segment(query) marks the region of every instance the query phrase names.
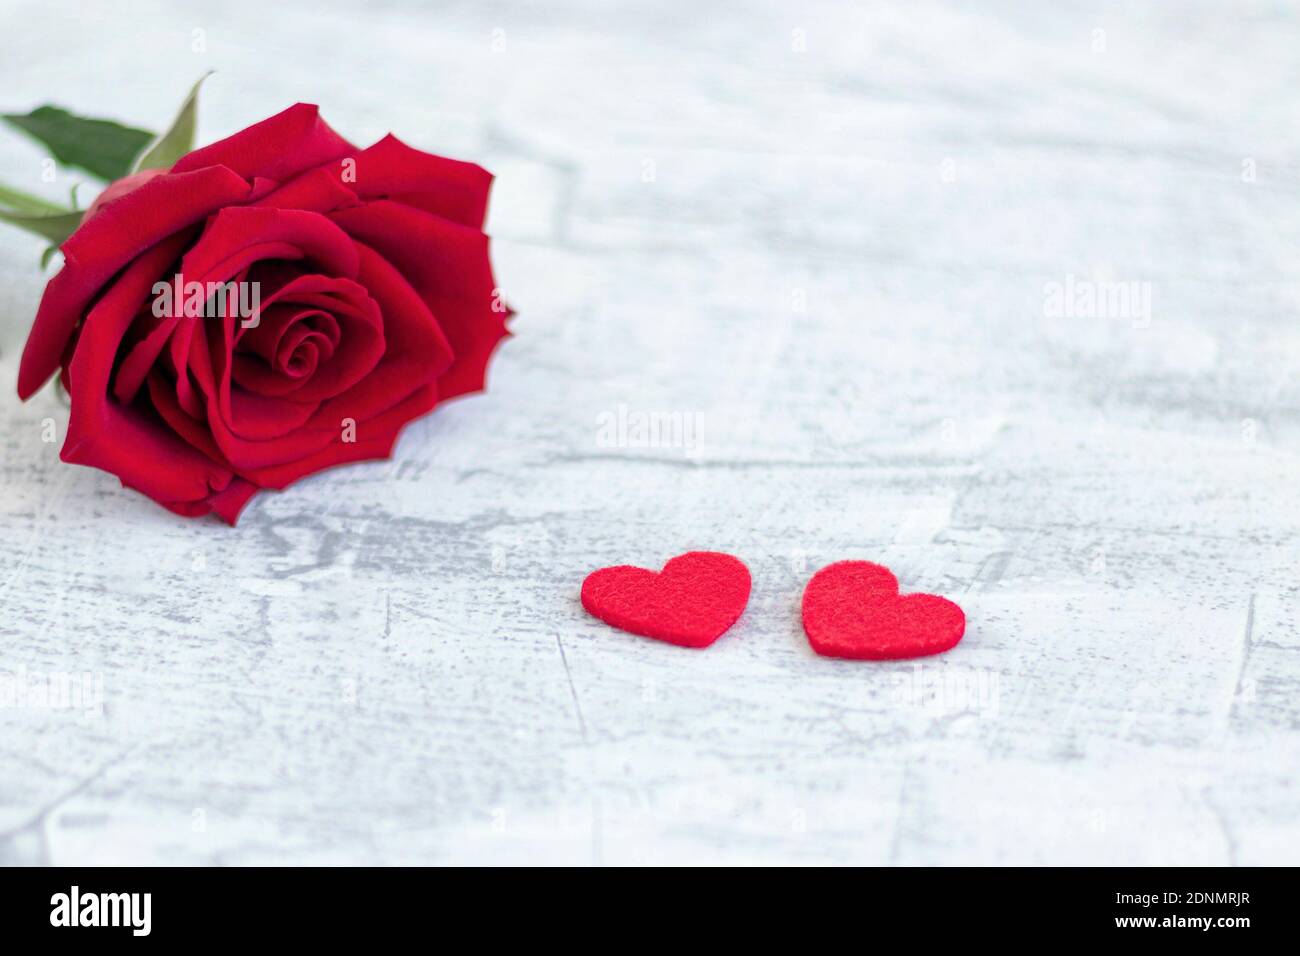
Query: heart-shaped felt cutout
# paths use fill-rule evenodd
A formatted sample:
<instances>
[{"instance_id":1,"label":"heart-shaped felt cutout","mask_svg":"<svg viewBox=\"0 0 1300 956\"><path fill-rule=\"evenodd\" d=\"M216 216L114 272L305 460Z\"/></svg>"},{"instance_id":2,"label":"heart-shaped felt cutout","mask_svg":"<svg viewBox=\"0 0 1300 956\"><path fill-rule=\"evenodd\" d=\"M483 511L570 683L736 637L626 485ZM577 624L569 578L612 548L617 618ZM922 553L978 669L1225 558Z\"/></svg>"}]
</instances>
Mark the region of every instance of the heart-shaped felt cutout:
<instances>
[{"instance_id":1,"label":"heart-shaped felt cutout","mask_svg":"<svg viewBox=\"0 0 1300 956\"><path fill-rule=\"evenodd\" d=\"M600 569L587 576L581 588L581 603L590 614L619 629L683 646L699 648L708 646L733 625L746 607L752 582L747 567L734 556L716 552L690 552L670 559L660 572L625 565Z\"/></svg>"},{"instance_id":2,"label":"heart-shaped felt cutout","mask_svg":"<svg viewBox=\"0 0 1300 956\"><path fill-rule=\"evenodd\" d=\"M802 600L803 625L812 648L823 656L876 660L912 658L944 652L959 643L965 631L965 614L958 605L942 597L923 593L900 595L896 576L883 566L865 561L841 561L817 571L807 585Z\"/></svg>"}]
</instances>

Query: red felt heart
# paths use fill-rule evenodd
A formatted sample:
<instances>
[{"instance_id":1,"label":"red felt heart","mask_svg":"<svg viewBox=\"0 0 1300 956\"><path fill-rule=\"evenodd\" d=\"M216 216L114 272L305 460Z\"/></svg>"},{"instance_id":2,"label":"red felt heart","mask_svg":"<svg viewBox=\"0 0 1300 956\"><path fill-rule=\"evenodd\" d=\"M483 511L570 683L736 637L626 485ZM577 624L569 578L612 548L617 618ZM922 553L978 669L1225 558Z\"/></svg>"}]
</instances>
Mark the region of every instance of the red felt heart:
<instances>
[{"instance_id":1,"label":"red felt heart","mask_svg":"<svg viewBox=\"0 0 1300 956\"><path fill-rule=\"evenodd\" d=\"M670 559L659 573L628 565L600 569L587 576L581 588L581 603L590 614L619 629L683 646L698 648L708 646L735 623L746 606L751 586L750 572L738 558L719 552L690 552Z\"/></svg>"},{"instance_id":2,"label":"red felt heart","mask_svg":"<svg viewBox=\"0 0 1300 956\"><path fill-rule=\"evenodd\" d=\"M896 576L883 566L865 561L839 561L822 569L809 581L802 599L803 626L813 649L824 656L860 659L903 659L936 654L954 647L964 635L965 615L958 605L942 597L923 593L900 595Z\"/></svg>"}]
</instances>

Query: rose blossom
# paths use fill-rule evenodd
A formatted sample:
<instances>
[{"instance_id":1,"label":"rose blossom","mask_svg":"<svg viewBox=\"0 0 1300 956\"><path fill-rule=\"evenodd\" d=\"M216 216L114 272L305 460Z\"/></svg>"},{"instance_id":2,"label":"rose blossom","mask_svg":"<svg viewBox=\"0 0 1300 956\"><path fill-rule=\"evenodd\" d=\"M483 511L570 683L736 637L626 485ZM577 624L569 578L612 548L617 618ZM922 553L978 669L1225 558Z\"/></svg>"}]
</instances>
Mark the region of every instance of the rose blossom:
<instances>
[{"instance_id":1,"label":"rose blossom","mask_svg":"<svg viewBox=\"0 0 1300 956\"><path fill-rule=\"evenodd\" d=\"M304 476L345 462L388 457L401 428L443 400L484 388L485 369L509 316L495 288L483 225L491 176L483 168L414 150L390 135L363 151L351 146L319 118L316 106L300 104L234 135L186 155L169 170L136 174L109 185L62 247L65 265L47 286L22 358L17 391L25 400L59 370L72 404L62 459L103 469L178 514L193 516L214 512L231 524L258 489L283 487ZM240 315L233 295L217 315L187 313L183 291L191 284L253 284L260 312L252 321ZM175 284L177 295L158 309L157 284Z\"/></svg>"}]
</instances>

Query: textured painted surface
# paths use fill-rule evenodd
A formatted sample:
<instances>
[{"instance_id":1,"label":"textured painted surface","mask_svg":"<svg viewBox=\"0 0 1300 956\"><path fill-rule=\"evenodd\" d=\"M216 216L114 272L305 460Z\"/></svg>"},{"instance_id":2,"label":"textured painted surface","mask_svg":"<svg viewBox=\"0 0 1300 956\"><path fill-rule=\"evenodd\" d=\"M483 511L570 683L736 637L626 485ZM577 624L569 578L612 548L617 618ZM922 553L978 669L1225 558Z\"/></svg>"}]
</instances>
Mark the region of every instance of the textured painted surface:
<instances>
[{"instance_id":1,"label":"textured painted surface","mask_svg":"<svg viewBox=\"0 0 1300 956\"><path fill-rule=\"evenodd\" d=\"M343 133L367 143L391 128L418 146L480 161L499 175L490 222L499 277L519 315L485 396L457 402L408 430L393 462L350 467L253 502L238 529L175 518L100 473L61 464L43 422L67 415L52 390L21 406L12 395L18 352L40 293L35 240L0 232L0 677L89 673L103 684L103 708L0 708L0 861L10 863L531 862L1278 863L1300 856L1300 506L1300 130L1294 114L1300 20L1285 4L1077 4L1060 11L1005 4L680 4L371 4L362 20L341 3L136 4L129 19L66 3L7 1L0 10L0 89L11 109L50 101L158 126L197 73L214 66L199 135L212 140L298 100L315 100ZM845 557L888 563L904 586L955 598L970 618L964 643L920 667L818 659L797 623L801 586L818 566ZM743 620L705 653L612 632L580 611L577 588L590 569L624 562L652 567L687 549L724 549L748 561L755 589ZM70 182L43 183L40 150L0 136L0 168L9 182L57 197ZM1058 309L1053 290L1131 283L1138 313ZM659 441L640 441L652 414Z\"/></svg>"}]
</instances>

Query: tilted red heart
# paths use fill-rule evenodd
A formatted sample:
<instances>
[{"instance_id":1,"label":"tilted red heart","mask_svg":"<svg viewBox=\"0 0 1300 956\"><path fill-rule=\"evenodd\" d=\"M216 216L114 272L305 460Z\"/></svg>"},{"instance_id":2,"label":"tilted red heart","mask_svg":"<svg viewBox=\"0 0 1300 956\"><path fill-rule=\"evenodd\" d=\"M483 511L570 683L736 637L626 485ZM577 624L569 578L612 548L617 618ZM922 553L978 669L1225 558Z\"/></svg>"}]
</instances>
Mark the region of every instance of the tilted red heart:
<instances>
[{"instance_id":1,"label":"tilted red heart","mask_svg":"<svg viewBox=\"0 0 1300 956\"><path fill-rule=\"evenodd\" d=\"M699 648L708 646L733 625L746 607L752 582L747 567L734 556L717 552L689 552L671 559L659 573L628 565L600 569L587 576L580 591L583 607L592 615L621 630L687 647Z\"/></svg>"},{"instance_id":2,"label":"tilted red heart","mask_svg":"<svg viewBox=\"0 0 1300 956\"><path fill-rule=\"evenodd\" d=\"M883 566L865 561L840 561L819 570L808 583L802 599L803 626L813 649L822 656L879 660L912 658L940 653L958 644L965 631L965 614L959 606L943 597L923 593L900 595L896 576Z\"/></svg>"}]
</instances>

